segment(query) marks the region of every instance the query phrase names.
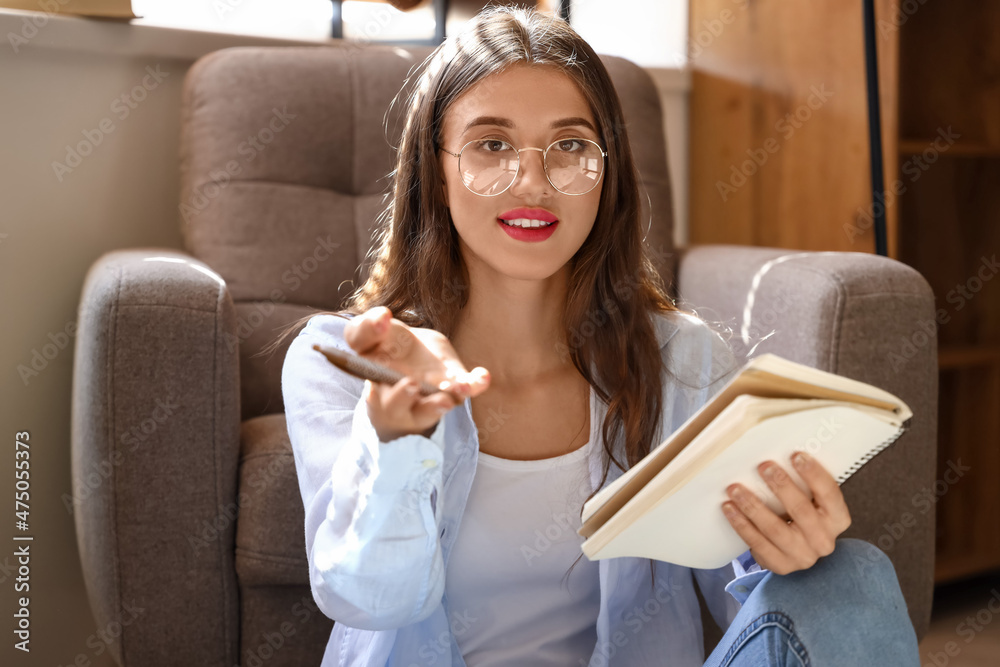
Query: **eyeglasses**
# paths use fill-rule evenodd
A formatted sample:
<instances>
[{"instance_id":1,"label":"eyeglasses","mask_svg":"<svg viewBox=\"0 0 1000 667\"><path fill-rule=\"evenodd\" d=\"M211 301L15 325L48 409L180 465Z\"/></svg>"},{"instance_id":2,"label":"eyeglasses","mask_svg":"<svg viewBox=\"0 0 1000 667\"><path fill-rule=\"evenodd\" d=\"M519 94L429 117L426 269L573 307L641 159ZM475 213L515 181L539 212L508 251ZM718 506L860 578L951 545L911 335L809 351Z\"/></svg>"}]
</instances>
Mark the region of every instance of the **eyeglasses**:
<instances>
[{"instance_id":1,"label":"eyeglasses","mask_svg":"<svg viewBox=\"0 0 1000 667\"><path fill-rule=\"evenodd\" d=\"M440 147L444 151L458 158L458 169L464 185L473 193L483 196L496 196L506 191L514 181L519 171L519 152L532 150L542 152L544 171L549 182L559 192L569 195L583 195L594 189L602 176L606 152L594 141L582 138L566 138L557 140L544 149L533 147L516 149L502 139L486 138L469 141L457 154Z\"/></svg>"}]
</instances>

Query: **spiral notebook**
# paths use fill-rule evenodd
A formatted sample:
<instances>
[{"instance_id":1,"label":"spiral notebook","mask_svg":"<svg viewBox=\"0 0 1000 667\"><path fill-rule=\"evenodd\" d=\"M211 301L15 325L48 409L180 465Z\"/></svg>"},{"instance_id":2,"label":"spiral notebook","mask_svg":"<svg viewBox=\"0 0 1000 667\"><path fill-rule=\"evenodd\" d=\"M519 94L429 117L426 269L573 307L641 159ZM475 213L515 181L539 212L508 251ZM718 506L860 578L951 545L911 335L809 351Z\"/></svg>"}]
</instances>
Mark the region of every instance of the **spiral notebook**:
<instances>
[{"instance_id":1,"label":"spiral notebook","mask_svg":"<svg viewBox=\"0 0 1000 667\"><path fill-rule=\"evenodd\" d=\"M872 385L799 364L770 353L753 359L687 421L641 461L585 503L579 534L587 539L582 544L583 553L591 560L626 556L657 559L690 567L712 569L726 565L748 549L721 511L728 485L739 481L781 516L785 510L756 470L765 459L778 462L794 482L808 494L809 487L790 464L790 455L799 449L809 453L841 483L904 433L913 414L901 399Z\"/></svg>"}]
</instances>

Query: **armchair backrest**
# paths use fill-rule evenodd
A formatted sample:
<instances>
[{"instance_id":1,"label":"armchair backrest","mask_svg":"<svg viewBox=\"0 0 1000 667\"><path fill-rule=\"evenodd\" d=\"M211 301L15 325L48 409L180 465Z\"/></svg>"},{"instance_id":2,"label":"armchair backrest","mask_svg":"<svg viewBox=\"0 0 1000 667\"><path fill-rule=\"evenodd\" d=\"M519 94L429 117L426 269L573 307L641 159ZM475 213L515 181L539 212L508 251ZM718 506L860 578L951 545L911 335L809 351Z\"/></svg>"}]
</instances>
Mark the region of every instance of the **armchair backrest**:
<instances>
[{"instance_id":1,"label":"armchair backrest","mask_svg":"<svg viewBox=\"0 0 1000 667\"><path fill-rule=\"evenodd\" d=\"M288 323L315 310L336 310L367 275L369 251L378 214L387 202L395 151L405 119L405 98L389 106L411 72L417 72L432 48L364 45L335 47L242 47L218 51L198 61L186 76L182 106L180 219L186 251L210 266L226 281L239 315L238 339L230 342L240 348L242 419L281 411L280 372L286 346L267 358L258 354ZM646 239L664 282L672 287L675 270L671 200L661 106L652 78L636 64L615 56L600 56L616 85L627 121L627 130L640 178L643 219L652 218Z\"/></svg>"}]
</instances>

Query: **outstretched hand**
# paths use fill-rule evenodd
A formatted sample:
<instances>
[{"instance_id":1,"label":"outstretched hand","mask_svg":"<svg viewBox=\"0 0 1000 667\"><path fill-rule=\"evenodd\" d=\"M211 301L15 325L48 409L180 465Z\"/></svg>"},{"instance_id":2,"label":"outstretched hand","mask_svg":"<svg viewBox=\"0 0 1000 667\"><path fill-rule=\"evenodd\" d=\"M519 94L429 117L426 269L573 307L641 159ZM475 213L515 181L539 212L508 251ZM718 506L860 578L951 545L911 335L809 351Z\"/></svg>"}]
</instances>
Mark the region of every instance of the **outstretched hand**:
<instances>
[{"instance_id":1,"label":"outstretched hand","mask_svg":"<svg viewBox=\"0 0 1000 667\"><path fill-rule=\"evenodd\" d=\"M733 502L723 502L723 510L732 526L749 547L751 554L760 567L781 575L811 567L819 558L833 553L836 538L850 526L851 518L841 490L833 476L814 459L804 452L798 452L791 458L796 470L812 491L813 500L800 489L782 468L772 461L763 462L757 470L789 514L785 517L778 516L750 490L737 483L726 489ZM797 464L798 456L802 456L802 465Z\"/></svg>"}]
</instances>

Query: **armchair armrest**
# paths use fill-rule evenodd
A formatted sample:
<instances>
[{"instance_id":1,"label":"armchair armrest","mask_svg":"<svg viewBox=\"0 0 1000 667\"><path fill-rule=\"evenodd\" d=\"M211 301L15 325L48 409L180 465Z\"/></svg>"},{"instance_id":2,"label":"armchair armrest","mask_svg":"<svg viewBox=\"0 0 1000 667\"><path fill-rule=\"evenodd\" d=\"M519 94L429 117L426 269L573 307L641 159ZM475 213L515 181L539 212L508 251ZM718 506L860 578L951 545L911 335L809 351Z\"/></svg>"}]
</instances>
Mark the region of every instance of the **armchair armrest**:
<instances>
[{"instance_id":1,"label":"armchair armrest","mask_svg":"<svg viewBox=\"0 0 1000 667\"><path fill-rule=\"evenodd\" d=\"M918 639L928 630L932 600L935 545L935 515L933 503L920 502L926 490L935 487L938 371L934 295L928 283L916 270L891 258L854 252L812 252L728 245L707 245L681 249L677 281L682 307L695 309L701 317L729 324L735 330L731 344L738 355L760 340L750 356L771 352L803 364L873 384L900 397L915 413L909 430L841 486L852 514L852 525L843 536L860 538L878 546L892 559ZM740 337L745 330L749 344Z\"/></svg>"},{"instance_id":2,"label":"armchair armrest","mask_svg":"<svg viewBox=\"0 0 1000 667\"><path fill-rule=\"evenodd\" d=\"M72 394L72 502L80 554L85 583L98 627L122 628L108 649L120 665L189 664L227 666L238 664L238 596L234 564L234 549L240 424L238 351L234 305L223 280L200 261L173 250L138 249L108 253L98 259L87 274L79 307Z\"/></svg>"}]
</instances>

